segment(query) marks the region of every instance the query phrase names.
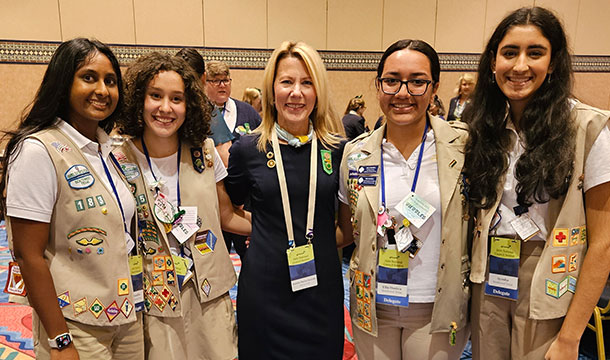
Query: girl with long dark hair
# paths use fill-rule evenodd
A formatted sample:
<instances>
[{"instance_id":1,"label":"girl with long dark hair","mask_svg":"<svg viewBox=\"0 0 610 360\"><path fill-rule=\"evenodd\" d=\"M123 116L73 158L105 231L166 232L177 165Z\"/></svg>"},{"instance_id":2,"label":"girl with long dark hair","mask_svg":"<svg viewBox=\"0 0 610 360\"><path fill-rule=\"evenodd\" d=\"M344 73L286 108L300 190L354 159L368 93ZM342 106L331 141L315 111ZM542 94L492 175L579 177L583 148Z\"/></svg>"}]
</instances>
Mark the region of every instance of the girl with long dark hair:
<instances>
[{"instance_id":1,"label":"girl with long dark hair","mask_svg":"<svg viewBox=\"0 0 610 360\"><path fill-rule=\"evenodd\" d=\"M33 308L33 332L36 356L41 359L141 359L144 355L141 316L135 312L138 302L138 282L130 271L130 264L138 256L131 236L135 204L127 183L123 182L110 157L112 142L108 135L122 104L122 83L119 65L111 50L99 41L77 38L61 44L52 57L35 98L16 131L10 132L5 154L0 192L7 191L2 203L2 213L7 216L9 240L25 284L25 290L17 286L12 287L12 300L20 301L27 290L27 299ZM12 268L9 284L16 273Z\"/></svg>"},{"instance_id":2,"label":"girl with long dark hair","mask_svg":"<svg viewBox=\"0 0 610 360\"><path fill-rule=\"evenodd\" d=\"M605 218L610 210L610 167L603 159L610 150L610 133L607 127L609 113L580 103L571 97L572 81L571 61L562 25L553 13L541 7L520 8L503 19L493 33L481 57L478 72L478 83L464 118L471 126L464 171L469 183L469 199L477 210L473 244L471 279L474 283L472 313L474 358L493 359L577 359L579 340L608 276L610 240L606 235L610 229Z\"/></svg>"}]
</instances>

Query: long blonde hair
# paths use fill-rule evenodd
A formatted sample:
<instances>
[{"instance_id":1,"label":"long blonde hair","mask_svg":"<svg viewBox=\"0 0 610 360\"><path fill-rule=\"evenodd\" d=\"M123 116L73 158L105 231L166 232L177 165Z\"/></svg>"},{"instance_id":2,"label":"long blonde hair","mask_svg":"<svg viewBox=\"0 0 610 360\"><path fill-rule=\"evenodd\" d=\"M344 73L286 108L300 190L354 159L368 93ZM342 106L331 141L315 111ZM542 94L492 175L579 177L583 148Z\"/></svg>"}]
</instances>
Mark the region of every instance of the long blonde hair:
<instances>
[{"instance_id":1,"label":"long blonde hair","mask_svg":"<svg viewBox=\"0 0 610 360\"><path fill-rule=\"evenodd\" d=\"M262 96L262 123L254 132L260 134L257 146L260 152L265 152L270 139L272 130L277 119L277 112L274 102L274 83L278 64L281 59L288 57L294 57L303 61L313 81L317 97L315 107L310 116L317 138L326 146L335 147L344 135L344 129L340 120L330 102L328 80L325 67L321 58L316 50L302 42L284 41L272 54L265 69L263 81Z\"/></svg>"}]
</instances>

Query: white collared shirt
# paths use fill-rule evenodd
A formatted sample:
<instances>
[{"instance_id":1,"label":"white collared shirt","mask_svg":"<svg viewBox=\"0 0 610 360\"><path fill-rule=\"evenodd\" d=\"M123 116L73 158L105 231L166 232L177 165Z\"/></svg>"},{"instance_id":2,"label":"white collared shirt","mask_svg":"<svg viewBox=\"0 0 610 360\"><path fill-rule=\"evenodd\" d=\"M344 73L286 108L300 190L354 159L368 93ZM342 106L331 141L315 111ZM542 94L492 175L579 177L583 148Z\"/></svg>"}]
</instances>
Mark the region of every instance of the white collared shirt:
<instances>
[{"instance_id":1,"label":"white collared shirt","mask_svg":"<svg viewBox=\"0 0 610 360\"><path fill-rule=\"evenodd\" d=\"M441 233L441 210L440 190L434 131L429 128L424 148L422 161L415 192L433 206L436 210L420 229L411 226L414 236L421 240L424 244L415 258L409 260L408 283L408 289L409 301L415 303L432 303L435 298L440 251ZM383 139L382 143L383 149L386 206L389 210L389 215L395 217L398 223L402 223L403 217L395 208L402 199L410 193L414 177L420 150L419 145L411 154L407 160L393 144ZM341 171L338 199L345 204L349 205L345 179ZM378 181L381 181L380 169L378 175ZM359 201L365 201L362 194Z\"/></svg>"},{"instance_id":2,"label":"white collared shirt","mask_svg":"<svg viewBox=\"0 0 610 360\"><path fill-rule=\"evenodd\" d=\"M509 119L506 127L510 132L511 142L512 146L509 155L509 166L507 170L502 197L498 210L501 217L498 225L489 234L512 237L516 237L516 232L510 223L517 218L513 209L518 205L517 200L516 188L517 182L515 178L515 165L518 160L525 150L521 140L518 135L511 120ZM610 131L607 123L600 133L592 146L588 156L585 162L584 170L583 191L585 192L593 187L610 181L610 161L607 161L607 157L610 152ZM535 203L530 206L527 213L536 224L541 231L531 239L543 241L547 238L549 231L546 227L550 220L550 216L547 203ZM580 174L574 174L573 176L580 176ZM494 226L493 222L490 226Z\"/></svg>"},{"instance_id":3,"label":"white collared shirt","mask_svg":"<svg viewBox=\"0 0 610 360\"><path fill-rule=\"evenodd\" d=\"M30 138L23 141L21 150L9 166L7 190L7 216L43 222L50 223L58 191L57 176L54 165L44 145L36 139ZM65 121L59 120L57 125L74 143L82 152L87 160L92 166L96 181L101 181L112 195L112 199L116 202L115 196L98 153L98 143L92 141L80 133ZM125 215L127 229L130 229L131 221L135 211L135 203L133 195L121 179L109 156L112 146L112 139L98 126L96 135L102 156L108 168L120 198Z\"/></svg>"},{"instance_id":4,"label":"white collared shirt","mask_svg":"<svg viewBox=\"0 0 610 360\"><path fill-rule=\"evenodd\" d=\"M232 133L235 129L237 120L237 110L235 101L231 98L229 97L224 107L223 115L226 125Z\"/></svg>"}]
</instances>

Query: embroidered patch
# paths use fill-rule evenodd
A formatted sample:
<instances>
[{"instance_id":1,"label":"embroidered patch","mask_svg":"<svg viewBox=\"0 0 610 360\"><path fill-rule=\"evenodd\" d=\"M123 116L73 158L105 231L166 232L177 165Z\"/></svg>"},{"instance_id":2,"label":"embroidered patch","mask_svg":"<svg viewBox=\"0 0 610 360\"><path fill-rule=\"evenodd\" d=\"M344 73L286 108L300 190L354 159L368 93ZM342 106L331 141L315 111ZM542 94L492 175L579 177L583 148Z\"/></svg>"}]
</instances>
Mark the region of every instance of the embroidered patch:
<instances>
[{"instance_id":1,"label":"embroidered patch","mask_svg":"<svg viewBox=\"0 0 610 360\"><path fill-rule=\"evenodd\" d=\"M64 176L68 183L71 188L78 189L84 189L89 187L94 184L95 180L89 170L86 166L81 164L71 166L65 173Z\"/></svg>"},{"instance_id":2,"label":"embroidered patch","mask_svg":"<svg viewBox=\"0 0 610 360\"><path fill-rule=\"evenodd\" d=\"M86 312L88 306L87 302L86 297L84 297L80 299L73 303L74 315L78 316Z\"/></svg>"},{"instance_id":3,"label":"embroidered patch","mask_svg":"<svg viewBox=\"0 0 610 360\"><path fill-rule=\"evenodd\" d=\"M164 284L163 275L163 271L153 271L152 274L152 284L155 286L161 286Z\"/></svg>"},{"instance_id":4,"label":"embroidered patch","mask_svg":"<svg viewBox=\"0 0 610 360\"><path fill-rule=\"evenodd\" d=\"M562 228L557 228L553 229L553 246L556 247L564 247L568 246L568 229Z\"/></svg>"},{"instance_id":5,"label":"embroidered patch","mask_svg":"<svg viewBox=\"0 0 610 360\"><path fill-rule=\"evenodd\" d=\"M579 253L574 253L569 256L568 270L569 272L573 272L577 270L578 254Z\"/></svg>"},{"instance_id":6,"label":"embroidered patch","mask_svg":"<svg viewBox=\"0 0 610 360\"><path fill-rule=\"evenodd\" d=\"M163 287L159 293L159 294L166 303L172 295L172 292L165 286L163 286Z\"/></svg>"},{"instance_id":7,"label":"embroidered patch","mask_svg":"<svg viewBox=\"0 0 610 360\"><path fill-rule=\"evenodd\" d=\"M120 314L120 309L117 304L116 301L113 301L105 310L106 315L109 321L110 322Z\"/></svg>"},{"instance_id":8,"label":"embroidered patch","mask_svg":"<svg viewBox=\"0 0 610 360\"><path fill-rule=\"evenodd\" d=\"M141 221L139 222L140 230L140 234L143 240L146 241L150 241L155 243L160 246L160 243L155 223L151 221L145 220L146 221Z\"/></svg>"},{"instance_id":9,"label":"embroidered patch","mask_svg":"<svg viewBox=\"0 0 610 360\"><path fill-rule=\"evenodd\" d=\"M83 246L96 246L101 244L105 240L92 237L90 240L86 238L82 238L76 241L77 244Z\"/></svg>"},{"instance_id":10,"label":"embroidered patch","mask_svg":"<svg viewBox=\"0 0 610 360\"><path fill-rule=\"evenodd\" d=\"M173 270L167 270L166 273L167 284L170 285L175 285L175 275Z\"/></svg>"},{"instance_id":11,"label":"embroidered patch","mask_svg":"<svg viewBox=\"0 0 610 360\"><path fill-rule=\"evenodd\" d=\"M133 309L133 306L129 300L130 299L125 298L122 304L120 309L123 314L127 319L131 313Z\"/></svg>"},{"instance_id":12,"label":"embroidered patch","mask_svg":"<svg viewBox=\"0 0 610 360\"><path fill-rule=\"evenodd\" d=\"M155 295L153 299L153 302L156 307L162 312L164 309L166 305L166 303L162 298L161 296L157 295Z\"/></svg>"},{"instance_id":13,"label":"embroidered patch","mask_svg":"<svg viewBox=\"0 0 610 360\"><path fill-rule=\"evenodd\" d=\"M146 275L144 275L143 278L143 286L144 290L148 290L151 286L151 282L148 276Z\"/></svg>"},{"instance_id":14,"label":"embroidered patch","mask_svg":"<svg viewBox=\"0 0 610 360\"><path fill-rule=\"evenodd\" d=\"M71 303L70 298L69 291L65 291L57 296L60 309L62 309L65 307L69 306Z\"/></svg>"},{"instance_id":15,"label":"embroidered patch","mask_svg":"<svg viewBox=\"0 0 610 360\"><path fill-rule=\"evenodd\" d=\"M106 203L102 195L96 195L96 200L100 207L101 206L105 206L106 204Z\"/></svg>"},{"instance_id":16,"label":"embroidered patch","mask_svg":"<svg viewBox=\"0 0 610 360\"><path fill-rule=\"evenodd\" d=\"M93 197L87 197L85 201L86 201L87 207L88 208L94 208L96 205Z\"/></svg>"},{"instance_id":17,"label":"embroidered patch","mask_svg":"<svg viewBox=\"0 0 610 360\"><path fill-rule=\"evenodd\" d=\"M76 210L80 212L80 211L84 211L85 209L84 203L82 199L77 199L79 200L75 200L75 204Z\"/></svg>"},{"instance_id":18,"label":"embroidered patch","mask_svg":"<svg viewBox=\"0 0 610 360\"><path fill-rule=\"evenodd\" d=\"M579 244L580 242L580 227L570 228L570 246L574 246Z\"/></svg>"},{"instance_id":19,"label":"embroidered patch","mask_svg":"<svg viewBox=\"0 0 610 360\"><path fill-rule=\"evenodd\" d=\"M104 307L100 300L97 298L96 298L89 308L89 310L93 315L97 320L104 311Z\"/></svg>"},{"instance_id":20,"label":"embroidered patch","mask_svg":"<svg viewBox=\"0 0 610 360\"><path fill-rule=\"evenodd\" d=\"M562 273L566 272L566 255L557 255L552 257L552 273Z\"/></svg>"},{"instance_id":21,"label":"embroidered patch","mask_svg":"<svg viewBox=\"0 0 610 360\"><path fill-rule=\"evenodd\" d=\"M166 269L165 262L165 256L155 256L153 259L153 266L155 271L165 270Z\"/></svg>"},{"instance_id":22,"label":"embroidered patch","mask_svg":"<svg viewBox=\"0 0 610 360\"><path fill-rule=\"evenodd\" d=\"M133 163L124 163L120 165L123 173L128 182L133 182L133 180L137 179L140 175L139 169L137 165Z\"/></svg>"},{"instance_id":23,"label":"embroidered patch","mask_svg":"<svg viewBox=\"0 0 610 360\"><path fill-rule=\"evenodd\" d=\"M206 231L199 232L195 235L195 239L194 244L195 248L203 255L207 254L212 252L214 248L216 243L216 239L215 235L208 230L204 230Z\"/></svg>"},{"instance_id":24,"label":"embroidered patch","mask_svg":"<svg viewBox=\"0 0 610 360\"><path fill-rule=\"evenodd\" d=\"M108 234L105 230L95 227L82 227L84 228L79 228L71 232L67 235L68 240L69 239L75 236L84 232L92 232L101 234L105 236Z\"/></svg>"},{"instance_id":25,"label":"embroidered patch","mask_svg":"<svg viewBox=\"0 0 610 360\"><path fill-rule=\"evenodd\" d=\"M321 155L323 168L325 172L329 175L331 175L333 171L332 164L332 156L330 151L329 150L321 149L320 151Z\"/></svg>"},{"instance_id":26,"label":"embroidered patch","mask_svg":"<svg viewBox=\"0 0 610 360\"><path fill-rule=\"evenodd\" d=\"M559 284L556 282L549 279L546 279L546 286L545 293L550 296L556 298L560 297L559 296Z\"/></svg>"},{"instance_id":27,"label":"embroidered patch","mask_svg":"<svg viewBox=\"0 0 610 360\"><path fill-rule=\"evenodd\" d=\"M568 290L568 286L569 284L567 275L560 283L559 281L559 292L558 296L560 297L564 295Z\"/></svg>"},{"instance_id":28,"label":"embroidered patch","mask_svg":"<svg viewBox=\"0 0 610 360\"><path fill-rule=\"evenodd\" d=\"M129 294L129 280L126 278L122 278L124 279L118 279L118 296L124 296Z\"/></svg>"},{"instance_id":29,"label":"embroidered patch","mask_svg":"<svg viewBox=\"0 0 610 360\"><path fill-rule=\"evenodd\" d=\"M147 200L145 194L140 194L137 196L138 204L142 205L140 204L146 204L147 202Z\"/></svg>"},{"instance_id":30,"label":"embroidered patch","mask_svg":"<svg viewBox=\"0 0 610 360\"><path fill-rule=\"evenodd\" d=\"M147 296L148 297L145 297L144 303L147 313L152 307L152 303L151 299Z\"/></svg>"},{"instance_id":31,"label":"embroidered patch","mask_svg":"<svg viewBox=\"0 0 610 360\"><path fill-rule=\"evenodd\" d=\"M72 150L71 149L69 146L58 141L53 141L52 143L51 141L51 146L53 146L56 150L57 152L62 153L68 152Z\"/></svg>"},{"instance_id":32,"label":"embroidered patch","mask_svg":"<svg viewBox=\"0 0 610 360\"><path fill-rule=\"evenodd\" d=\"M165 256L165 269L168 270L172 270L174 269L173 260L171 256Z\"/></svg>"},{"instance_id":33,"label":"embroidered patch","mask_svg":"<svg viewBox=\"0 0 610 360\"><path fill-rule=\"evenodd\" d=\"M203 291L206 296L209 296L209 294L211 290L211 286L209 282L206 277L201 286L202 291Z\"/></svg>"},{"instance_id":34,"label":"embroidered patch","mask_svg":"<svg viewBox=\"0 0 610 360\"><path fill-rule=\"evenodd\" d=\"M357 182L358 180L358 184L362 186L376 186L377 181L377 177L375 176L359 176Z\"/></svg>"},{"instance_id":35,"label":"embroidered patch","mask_svg":"<svg viewBox=\"0 0 610 360\"><path fill-rule=\"evenodd\" d=\"M168 304L172 310L173 311L175 311L177 307L178 301L176 297L172 294L169 299L168 302Z\"/></svg>"},{"instance_id":36,"label":"embroidered patch","mask_svg":"<svg viewBox=\"0 0 610 360\"><path fill-rule=\"evenodd\" d=\"M372 327L371 312L371 277L370 275L357 270L354 273L354 289L356 297L357 325L366 330L371 331Z\"/></svg>"},{"instance_id":37,"label":"embroidered patch","mask_svg":"<svg viewBox=\"0 0 610 360\"><path fill-rule=\"evenodd\" d=\"M568 275L568 291L572 293L575 293L576 288L577 278L571 275Z\"/></svg>"},{"instance_id":38,"label":"embroidered patch","mask_svg":"<svg viewBox=\"0 0 610 360\"><path fill-rule=\"evenodd\" d=\"M27 292L25 287L25 283L21 274L19 266L16 261L9 262L9 266L7 280L4 291L6 293L21 296L26 296Z\"/></svg>"},{"instance_id":39,"label":"embroidered patch","mask_svg":"<svg viewBox=\"0 0 610 360\"><path fill-rule=\"evenodd\" d=\"M582 244L586 244L587 240L587 232L586 227L587 226L583 225L580 230L580 243Z\"/></svg>"}]
</instances>

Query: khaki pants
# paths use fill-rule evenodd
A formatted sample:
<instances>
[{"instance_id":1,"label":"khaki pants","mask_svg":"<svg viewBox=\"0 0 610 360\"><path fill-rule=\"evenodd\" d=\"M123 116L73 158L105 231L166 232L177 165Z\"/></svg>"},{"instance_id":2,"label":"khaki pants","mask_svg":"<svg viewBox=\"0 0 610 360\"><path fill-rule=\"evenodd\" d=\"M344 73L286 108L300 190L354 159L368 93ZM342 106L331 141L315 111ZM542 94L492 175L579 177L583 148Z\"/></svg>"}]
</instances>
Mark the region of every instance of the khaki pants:
<instances>
[{"instance_id":1,"label":"khaki pants","mask_svg":"<svg viewBox=\"0 0 610 360\"><path fill-rule=\"evenodd\" d=\"M521 250L518 285L518 300L514 301L484 294L485 284L473 284L472 306L471 315L473 360L495 359L500 360L533 359L537 360L542 359L561 328L563 318L548 320L534 320L529 318L530 288L533 274L545 244L541 241L529 241L521 244Z\"/></svg>"},{"instance_id":2,"label":"khaki pants","mask_svg":"<svg viewBox=\"0 0 610 360\"><path fill-rule=\"evenodd\" d=\"M450 346L448 332L430 334L431 319L433 303L412 303L406 308L378 304L376 307L378 323L378 336L375 337L361 330L357 326L353 326L355 348L359 360L439 360L459 359L463 351L469 336L469 329L462 329L456 333L456 345Z\"/></svg>"},{"instance_id":3,"label":"khaki pants","mask_svg":"<svg viewBox=\"0 0 610 360\"><path fill-rule=\"evenodd\" d=\"M237 357L237 331L233 307L228 293L208 302L200 304L193 281L189 281L184 286L181 292L182 317L160 317L144 315L144 333L147 360L187 360L197 359L206 360L229 360Z\"/></svg>"},{"instance_id":4,"label":"khaki pants","mask_svg":"<svg viewBox=\"0 0 610 360\"><path fill-rule=\"evenodd\" d=\"M67 326L72 336L74 345L78 352L81 360L95 359L96 360L133 360L144 359L144 343L143 338L142 315L138 313L136 322L122 325L110 326L100 326L88 325L76 322L66 319ZM44 328L35 311L33 311L33 328L34 350L36 355L36 359L50 359L50 348L48 342L48 336Z\"/></svg>"}]
</instances>

